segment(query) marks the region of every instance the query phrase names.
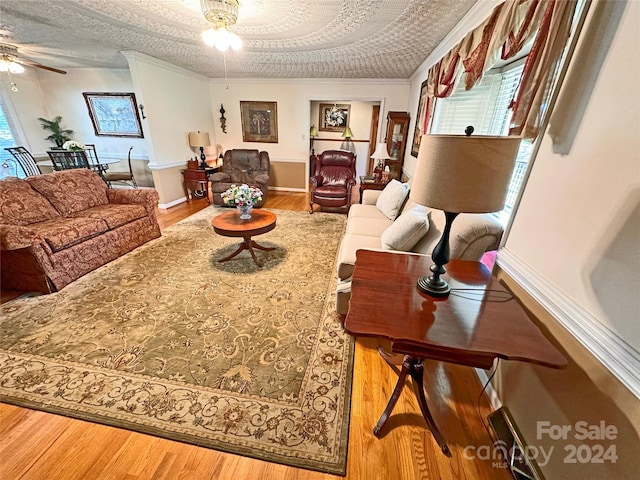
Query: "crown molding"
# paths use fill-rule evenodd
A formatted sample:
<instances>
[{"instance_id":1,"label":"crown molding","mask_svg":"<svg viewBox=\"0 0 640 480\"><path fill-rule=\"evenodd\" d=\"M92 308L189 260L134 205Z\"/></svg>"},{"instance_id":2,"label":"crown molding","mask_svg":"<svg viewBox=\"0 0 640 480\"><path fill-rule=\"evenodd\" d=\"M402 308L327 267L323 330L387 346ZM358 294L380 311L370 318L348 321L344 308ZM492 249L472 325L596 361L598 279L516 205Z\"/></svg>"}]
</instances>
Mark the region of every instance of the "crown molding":
<instances>
[{"instance_id":1,"label":"crown molding","mask_svg":"<svg viewBox=\"0 0 640 480\"><path fill-rule=\"evenodd\" d=\"M500 268L511 277L536 301L542 306L618 379L624 385L637 397L640 398L640 353L619 336L604 325L596 318L585 310L568 296L556 288L546 279L507 248L501 248L497 256L497 263Z\"/></svg>"},{"instance_id":2,"label":"crown molding","mask_svg":"<svg viewBox=\"0 0 640 480\"><path fill-rule=\"evenodd\" d=\"M211 80L207 77L183 68L136 51L119 51L127 60L129 64L129 70L132 63L139 62L150 64L156 67L171 71L179 74L188 76L198 80L205 81Z\"/></svg>"}]
</instances>

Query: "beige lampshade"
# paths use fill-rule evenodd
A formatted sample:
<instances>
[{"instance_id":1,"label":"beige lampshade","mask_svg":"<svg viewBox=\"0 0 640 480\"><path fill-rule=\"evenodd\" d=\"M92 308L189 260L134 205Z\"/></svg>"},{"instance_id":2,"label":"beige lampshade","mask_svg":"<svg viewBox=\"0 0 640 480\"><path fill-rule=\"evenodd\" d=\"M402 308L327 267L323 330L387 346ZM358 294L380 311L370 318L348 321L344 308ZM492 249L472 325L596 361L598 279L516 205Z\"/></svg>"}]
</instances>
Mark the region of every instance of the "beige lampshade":
<instances>
[{"instance_id":1,"label":"beige lampshade","mask_svg":"<svg viewBox=\"0 0 640 480\"><path fill-rule=\"evenodd\" d=\"M210 146L210 141L208 132L201 132L189 132L188 136L189 138L189 146L194 147L199 147Z\"/></svg>"},{"instance_id":2,"label":"beige lampshade","mask_svg":"<svg viewBox=\"0 0 640 480\"><path fill-rule=\"evenodd\" d=\"M310 137L314 137L318 136L318 131L316 126L314 125L313 124L310 128Z\"/></svg>"},{"instance_id":3,"label":"beige lampshade","mask_svg":"<svg viewBox=\"0 0 640 480\"><path fill-rule=\"evenodd\" d=\"M377 145L375 150L370 157L370 158L375 159L379 159L383 160L390 159L386 142L379 142Z\"/></svg>"},{"instance_id":4,"label":"beige lampshade","mask_svg":"<svg viewBox=\"0 0 640 480\"><path fill-rule=\"evenodd\" d=\"M353 134L350 128L350 127L347 126L342 134L342 137L347 138L352 138L353 136Z\"/></svg>"},{"instance_id":5,"label":"beige lampshade","mask_svg":"<svg viewBox=\"0 0 640 480\"><path fill-rule=\"evenodd\" d=\"M410 198L420 204L453 213L485 213L498 211L503 208L507 191L521 138L515 137L465 136L453 135L422 135L415 173L411 185Z\"/></svg>"}]
</instances>

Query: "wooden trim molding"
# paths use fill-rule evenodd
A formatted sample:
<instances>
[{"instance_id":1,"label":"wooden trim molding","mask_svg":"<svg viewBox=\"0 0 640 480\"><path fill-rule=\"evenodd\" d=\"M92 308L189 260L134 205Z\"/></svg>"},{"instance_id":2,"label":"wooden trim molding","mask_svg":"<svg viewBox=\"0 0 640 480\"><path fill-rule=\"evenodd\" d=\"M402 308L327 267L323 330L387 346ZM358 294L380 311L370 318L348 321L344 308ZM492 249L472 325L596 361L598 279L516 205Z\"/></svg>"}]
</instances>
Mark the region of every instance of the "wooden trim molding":
<instances>
[{"instance_id":1,"label":"wooden trim molding","mask_svg":"<svg viewBox=\"0 0 640 480\"><path fill-rule=\"evenodd\" d=\"M630 390L636 397L640 398L640 357L634 348L562 292L552 287L549 282L522 260L506 248L498 250L497 264L502 270L516 281L528 294L544 308Z\"/></svg>"}]
</instances>

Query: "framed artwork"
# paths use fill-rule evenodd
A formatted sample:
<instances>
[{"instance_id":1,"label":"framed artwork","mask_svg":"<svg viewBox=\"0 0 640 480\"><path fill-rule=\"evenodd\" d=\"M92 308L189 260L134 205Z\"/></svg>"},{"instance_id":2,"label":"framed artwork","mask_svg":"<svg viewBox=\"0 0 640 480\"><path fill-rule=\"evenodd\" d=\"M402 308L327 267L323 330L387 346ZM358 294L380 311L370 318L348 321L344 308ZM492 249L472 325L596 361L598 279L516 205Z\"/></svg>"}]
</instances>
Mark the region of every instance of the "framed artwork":
<instances>
[{"instance_id":1,"label":"framed artwork","mask_svg":"<svg viewBox=\"0 0 640 480\"><path fill-rule=\"evenodd\" d=\"M134 93L111 93L83 92L83 94L94 129L96 136L130 137L143 138L143 134Z\"/></svg>"},{"instance_id":2,"label":"framed artwork","mask_svg":"<svg viewBox=\"0 0 640 480\"><path fill-rule=\"evenodd\" d=\"M425 80L421 85L418 108L417 112L413 138L412 144L411 155L417 157L418 155L421 138L421 135L425 132L422 132L420 124L423 122L425 112L425 108L427 101L427 86L428 80Z\"/></svg>"},{"instance_id":3,"label":"framed artwork","mask_svg":"<svg viewBox=\"0 0 640 480\"><path fill-rule=\"evenodd\" d=\"M278 143L277 108L277 102L272 102L240 101L243 142L250 142Z\"/></svg>"},{"instance_id":4,"label":"framed artwork","mask_svg":"<svg viewBox=\"0 0 640 480\"><path fill-rule=\"evenodd\" d=\"M343 132L349 124L350 105L346 104L321 104L319 106L319 131L339 132Z\"/></svg>"}]
</instances>

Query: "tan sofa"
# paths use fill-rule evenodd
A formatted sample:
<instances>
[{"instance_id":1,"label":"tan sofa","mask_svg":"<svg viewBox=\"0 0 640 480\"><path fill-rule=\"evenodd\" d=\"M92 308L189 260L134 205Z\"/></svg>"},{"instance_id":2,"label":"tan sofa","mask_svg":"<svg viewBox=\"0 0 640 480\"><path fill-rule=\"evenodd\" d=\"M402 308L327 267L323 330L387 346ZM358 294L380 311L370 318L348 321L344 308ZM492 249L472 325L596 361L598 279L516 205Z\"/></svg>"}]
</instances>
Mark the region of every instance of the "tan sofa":
<instances>
[{"instance_id":1,"label":"tan sofa","mask_svg":"<svg viewBox=\"0 0 640 480\"><path fill-rule=\"evenodd\" d=\"M10 178L0 180L0 255L2 290L51 292L59 290L81 276L161 235L155 212L158 196L155 190L139 190L109 189L97 174L87 169L75 169L28 177L24 179Z\"/></svg>"},{"instance_id":2,"label":"tan sofa","mask_svg":"<svg viewBox=\"0 0 640 480\"><path fill-rule=\"evenodd\" d=\"M349 211L345 234L342 240L338 256L338 272L339 282L337 288L336 311L341 314L347 314L351 288L351 278L355 265L357 249L390 250L383 247L382 235L394 221L390 219L377 208L376 203L382 191L364 190L361 204L354 204ZM501 224L489 214L460 214L453 223L450 235L450 258L479 261L485 252L497 249L503 232ZM428 232L408 251L429 255L440 238L445 224L444 213L439 210L424 208L428 219ZM407 199L396 220L397 222L401 214L420 206L411 199Z\"/></svg>"}]
</instances>

